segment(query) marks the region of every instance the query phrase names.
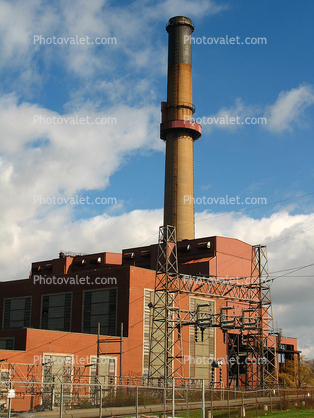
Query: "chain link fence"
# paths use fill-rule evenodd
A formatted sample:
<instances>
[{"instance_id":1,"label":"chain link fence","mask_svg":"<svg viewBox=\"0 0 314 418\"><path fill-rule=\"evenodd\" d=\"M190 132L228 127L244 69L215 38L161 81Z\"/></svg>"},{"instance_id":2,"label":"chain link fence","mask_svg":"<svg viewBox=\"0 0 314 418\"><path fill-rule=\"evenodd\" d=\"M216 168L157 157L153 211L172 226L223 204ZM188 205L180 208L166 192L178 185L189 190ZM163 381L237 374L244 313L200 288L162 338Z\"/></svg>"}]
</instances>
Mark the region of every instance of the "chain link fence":
<instances>
[{"instance_id":1,"label":"chain link fence","mask_svg":"<svg viewBox=\"0 0 314 418\"><path fill-rule=\"evenodd\" d=\"M72 411L72 415L97 417L113 415L113 410L119 415L132 415L137 417L141 414L175 415L178 411L186 411L188 417L192 410L201 410L203 418L214 417L216 411L220 411L219 416L245 416L245 410L255 410L257 417L261 409L266 411L298 408L302 407L313 408L314 398L314 388L283 389L282 388L246 391L240 389L234 390L229 390L222 388L209 388L202 379L177 379L165 381L161 379L153 379L148 381L147 377L133 376L120 377L112 376L97 376L80 373L66 372L47 375L44 370L33 370L29 373L23 373L26 369L14 367L1 372L0 387L0 416L10 417L11 411L30 411L39 416L45 417L45 412L39 411L50 411L49 416L62 417L65 410ZM10 390L14 392L14 398L9 397Z\"/></svg>"}]
</instances>

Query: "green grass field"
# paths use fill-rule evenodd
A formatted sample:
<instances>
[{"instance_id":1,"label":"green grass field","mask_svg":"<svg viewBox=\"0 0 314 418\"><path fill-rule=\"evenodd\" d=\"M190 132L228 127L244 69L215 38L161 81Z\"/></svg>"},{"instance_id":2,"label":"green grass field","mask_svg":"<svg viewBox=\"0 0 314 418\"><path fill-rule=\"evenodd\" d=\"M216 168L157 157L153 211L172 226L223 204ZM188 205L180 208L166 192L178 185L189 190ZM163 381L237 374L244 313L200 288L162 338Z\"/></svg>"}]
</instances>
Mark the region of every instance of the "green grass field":
<instances>
[{"instance_id":1,"label":"green grass field","mask_svg":"<svg viewBox=\"0 0 314 418\"><path fill-rule=\"evenodd\" d=\"M300 409L302 410L293 410L273 412L272 413L268 411L266 412L263 410L258 410L258 417L262 418L263 417L272 418L270 417L283 418L314 418L314 410ZM214 411L213 418L221 418L228 417L228 414L226 410L225 411L219 410L221 411ZM201 411L189 411L189 418L201 418L202 416ZM256 411L246 409L246 418L252 418L256 417ZM239 411L232 410L229 415L233 418L239 417ZM181 412L176 414L176 416L182 417L186 418L187 416L186 412Z\"/></svg>"},{"instance_id":2,"label":"green grass field","mask_svg":"<svg viewBox=\"0 0 314 418\"><path fill-rule=\"evenodd\" d=\"M282 411L275 413L271 413L267 414L267 417L288 418L296 418L300 417L313 418L314 416L314 410L292 410L288 411Z\"/></svg>"}]
</instances>

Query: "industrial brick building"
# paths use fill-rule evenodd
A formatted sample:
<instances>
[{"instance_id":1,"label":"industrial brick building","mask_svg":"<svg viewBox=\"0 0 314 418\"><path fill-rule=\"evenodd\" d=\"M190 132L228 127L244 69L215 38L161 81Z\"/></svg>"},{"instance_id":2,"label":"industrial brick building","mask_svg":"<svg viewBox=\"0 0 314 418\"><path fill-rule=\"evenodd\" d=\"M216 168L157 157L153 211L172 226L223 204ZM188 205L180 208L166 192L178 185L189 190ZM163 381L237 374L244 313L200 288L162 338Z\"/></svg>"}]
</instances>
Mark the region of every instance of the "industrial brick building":
<instances>
[{"instance_id":1,"label":"industrial brick building","mask_svg":"<svg viewBox=\"0 0 314 418\"><path fill-rule=\"evenodd\" d=\"M122 254L110 253L73 256L60 253L60 258L33 263L30 278L0 283L0 324L0 365L2 378L19 374L39 376L48 381L54 373L69 373L68 379L79 373L93 379L97 368L89 365L96 363L98 322L101 326L100 362L99 371L100 380L104 385L111 376L148 376L150 322L152 314L149 304L152 300L155 285L157 245L123 250ZM193 274L235 281L243 277L250 277L252 246L236 239L220 237L207 237L202 239L186 240L178 243L179 272L187 276ZM196 341L194 327L184 327L183 332L183 342L185 377L189 378L204 379L208 387L212 380L212 359L220 359L223 363L221 370L215 369L214 382L218 385L234 384L228 377L228 359L230 347L226 344L222 330L218 328L209 328L204 331L203 341ZM181 299L181 309L192 309L209 301L208 312L219 312L219 308L232 304L224 300L187 295ZM281 352L289 353L292 358L297 355L296 339L281 338L280 345ZM12 402L16 410L25 407L25 398L17 398ZM27 399L27 409L31 406L29 402L38 403L43 401L32 397ZM239 309L246 305L239 301L231 305ZM240 377L245 375L244 369L239 376L240 384L244 384ZM121 324L123 324L123 337L121 346Z\"/></svg>"}]
</instances>

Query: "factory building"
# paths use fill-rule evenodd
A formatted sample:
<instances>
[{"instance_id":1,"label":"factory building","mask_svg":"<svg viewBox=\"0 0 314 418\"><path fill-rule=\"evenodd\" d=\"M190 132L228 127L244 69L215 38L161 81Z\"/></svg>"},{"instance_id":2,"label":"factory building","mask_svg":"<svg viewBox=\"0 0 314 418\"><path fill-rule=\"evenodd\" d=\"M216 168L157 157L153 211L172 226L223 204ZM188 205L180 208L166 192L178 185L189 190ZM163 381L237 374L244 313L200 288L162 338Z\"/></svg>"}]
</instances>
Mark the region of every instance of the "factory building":
<instances>
[{"instance_id":1,"label":"factory building","mask_svg":"<svg viewBox=\"0 0 314 418\"><path fill-rule=\"evenodd\" d=\"M106 384L116 376L139 376L148 377L150 325L152 314L149 305L153 299L156 271L157 245L122 250L122 254L112 253L101 253L86 255L68 255L61 252L59 258L33 263L30 278L0 283L1 298L0 303L0 367L1 379L22 375L26 378L40 378L50 382L54 373L65 375L70 379L77 374L93 380L96 372L98 322L100 326L101 341L99 353L100 363L98 373L100 382ZM237 282L239 278L250 277L252 246L236 239L215 236L178 242L179 271L189 280L191 274ZM207 328L202 338L195 338L195 327L183 327L183 343L185 378L205 379L206 386L226 387L234 384L228 376L228 362L230 358L230 348L226 343L223 331L218 328ZM231 302L192 295L187 295L181 298L181 309L195 309L197 305L208 303L207 312L219 312L221 307L230 306ZM284 355L297 358L297 339L280 337L279 348L281 362ZM28 408L42 402L41 398L22 396L12 400L15 410ZM210 366L215 358L222 362L221 369L214 369ZM233 301L232 306L239 309L246 305L240 301ZM240 385L244 385L245 370L240 369Z\"/></svg>"}]
</instances>

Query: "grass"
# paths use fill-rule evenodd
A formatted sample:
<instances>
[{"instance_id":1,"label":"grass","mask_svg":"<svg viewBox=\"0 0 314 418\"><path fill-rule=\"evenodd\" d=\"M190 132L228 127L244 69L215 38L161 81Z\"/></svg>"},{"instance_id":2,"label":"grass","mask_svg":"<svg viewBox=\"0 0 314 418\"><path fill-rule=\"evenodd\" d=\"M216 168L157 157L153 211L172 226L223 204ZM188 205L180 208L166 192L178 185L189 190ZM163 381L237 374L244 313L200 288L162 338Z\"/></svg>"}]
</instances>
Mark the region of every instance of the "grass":
<instances>
[{"instance_id":1,"label":"grass","mask_svg":"<svg viewBox=\"0 0 314 418\"><path fill-rule=\"evenodd\" d=\"M314 410L304 409L298 410L292 410L272 412L262 410L258 410L257 416L260 418L265 417L269 418L273 417L280 418L314 418ZM216 410L213 414L213 418L221 418L228 417L227 410ZM202 412L198 410L189 411L189 418L202 418ZM252 418L256 417L256 413L255 409L251 410L246 409L246 418ZM230 410L230 417L235 418L240 416L239 410ZM183 411L175 414L177 416L186 418L187 414Z\"/></svg>"},{"instance_id":2,"label":"grass","mask_svg":"<svg viewBox=\"0 0 314 418\"><path fill-rule=\"evenodd\" d=\"M312 418L314 417L314 410L304 410L300 409L302 410L292 410L276 412L267 414L267 417L288 418L297 418L301 417Z\"/></svg>"}]
</instances>

